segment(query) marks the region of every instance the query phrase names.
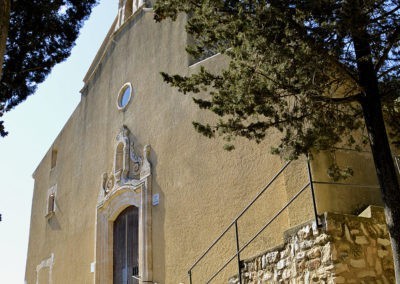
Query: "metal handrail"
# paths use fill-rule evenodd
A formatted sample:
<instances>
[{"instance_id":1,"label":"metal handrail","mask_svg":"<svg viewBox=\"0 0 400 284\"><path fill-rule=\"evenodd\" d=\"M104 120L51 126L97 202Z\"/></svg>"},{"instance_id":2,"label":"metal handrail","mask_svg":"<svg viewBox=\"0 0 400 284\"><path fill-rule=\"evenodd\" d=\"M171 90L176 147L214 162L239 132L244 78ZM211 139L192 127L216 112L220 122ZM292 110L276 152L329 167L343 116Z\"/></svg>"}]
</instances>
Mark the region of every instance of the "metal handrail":
<instances>
[{"instance_id":1,"label":"metal handrail","mask_svg":"<svg viewBox=\"0 0 400 284\"><path fill-rule=\"evenodd\" d=\"M273 183L282 173L287 168L291 161L286 162L285 164L256 196L238 215L206 250L196 261L190 268L188 271L189 279L189 283L192 284L192 271L194 268L223 237L233 226L235 226L236 248L236 253L225 262L211 277L206 283L209 283L224 269L236 258L238 262L238 273L239 283L242 284L241 271L241 264L240 253L250 245L273 221L281 215L283 211L287 209L309 186L310 188L313 205L314 216L316 224L318 227L322 226L319 219L314 189L314 184L322 184L357 187L372 188L380 188L380 185L355 184L351 183L344 183L320 181L313 180L310 163L310 161L307 157L307 168L309 181L265 224L255 235L240 248L239 244L238 225L238 221L247 211Z\"/></svg>"},{"instance_id":2,"label":"metal handrail","mask_svg":"<svg viewBox=\"0 0 400 284\"><path fill-rule=\"evenodd\" d=\"M189 273L204 257L215 245L229 230L235 223L259 198L271 185L287 167L291 162L292 161L288 161L280 170L257 195L242 211L234 220L223 232L211 245L197 260L189 269Z\"/></svg>"},{"instance_id":3,"label":"metal handrail","mask_svg":"<svg viewBox=\"0 0 400 284\"><path fill-rule=\"evenodd\" d=\"M239 250L209 279L206 283L210 283L227 265L245 249L272 223L290 204L297 199L300 194L304 192L305 189L310 186L310 183L307 183L304 187L293 196L286 205L277 212L260 230Z\"/></svg>"},{"instance_id":4,"label":"metal handrail","mask_svg":"<svg viewBox=\"0 0 400 284\"><path fill-rule=\"evenodd\" d=\"M394 159L397 166L397 168L400 175L400 156L395 156Z\"/></svg>"},{"instance_id":5,"label":"metal handrail","mask_svg":"<svg viewBox=\"0 0 400 284\"><path fill-rule=\"evenodd\" d=\"M237 253L233 256L238 258L238 263L239 283L242 284L241 275L241 266L240 253L244 248L240 249L239 244L238 233L237 222L242 215L246 212L274 182L289 165L292 161L287 161L285 164L275 175L263 188L256 196L239 214L227 228L223 232L211 245L196 261L190 268L188 272L190 284L192 284L192 270L207 254L235 224L235 230ZM222 271L223 267L217 274ZM233 260L231 259L228 263L229 263ZM216 276L216 275L212 277L214 278ZM208 280L211 281L212 279Z\"/></svg>"},{"instance_id":6,"label":"metal handrail","mask_svg":"<svg viewBox=\"0 0 400 284\"><path fill-rule=\"evenodd\" d=\"M365 188L380 188L380 186L378 185L359 184L349 183L330 182L321 181L312 181L313 184L333 185L346 186L356 187Z\"/></svg>"}]
</instances>

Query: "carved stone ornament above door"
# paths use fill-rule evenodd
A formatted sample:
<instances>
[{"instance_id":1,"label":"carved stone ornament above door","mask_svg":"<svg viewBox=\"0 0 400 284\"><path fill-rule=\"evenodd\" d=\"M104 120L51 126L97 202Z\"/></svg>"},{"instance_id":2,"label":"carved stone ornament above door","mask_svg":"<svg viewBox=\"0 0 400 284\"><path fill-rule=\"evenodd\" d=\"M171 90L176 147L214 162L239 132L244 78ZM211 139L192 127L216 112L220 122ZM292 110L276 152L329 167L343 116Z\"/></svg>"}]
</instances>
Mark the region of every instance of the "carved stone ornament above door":
<instances>
[{"instance_id":1,"label":"carved stone ornament above door","mask_svg":"<svg viewBox=\"0 0 400 284\"><path fill-rule=\"evenodd\" d=\"M134 143L130 137L130 131L124 124L120 131L116 137L115 144L114 161L112 170L108 175L106 172L102 174L102 180L101 187L105 196L109 194L112 191L123 186L135 186L141 183L143 179L151 175L151 168L148 159L150 152L150 146L148 145L144 146L142 156L135 151Z\"/></svg>"}]
</instances>

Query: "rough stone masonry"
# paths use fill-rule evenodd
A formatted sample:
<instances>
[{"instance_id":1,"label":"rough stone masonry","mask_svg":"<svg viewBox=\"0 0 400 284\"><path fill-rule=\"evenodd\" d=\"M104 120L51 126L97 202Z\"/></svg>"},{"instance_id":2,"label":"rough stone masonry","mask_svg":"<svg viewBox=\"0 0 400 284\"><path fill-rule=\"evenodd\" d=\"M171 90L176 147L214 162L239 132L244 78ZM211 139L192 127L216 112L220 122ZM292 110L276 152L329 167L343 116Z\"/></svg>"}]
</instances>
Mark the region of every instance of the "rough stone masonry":
<instances>
[{"instance_id":1,"label":"rough stone masonry","mask_svg":"<svg viewBox=\"0 0 400 284\"><path fill-rule=\"evenodd\" d=\"M384 215L383 208L371 206L358 216L332 213L324 213L324 225L318 229L313 222L287 232L284 245L268 251L254 258L244 261L244 267L242 271L243 283L259 284L274 283L288 283L292 284L311 283L379 283L386 284L395 283L392 252ZM229 284L239 283L236 275L229 280Z\"/></svg>"}]
</instances>

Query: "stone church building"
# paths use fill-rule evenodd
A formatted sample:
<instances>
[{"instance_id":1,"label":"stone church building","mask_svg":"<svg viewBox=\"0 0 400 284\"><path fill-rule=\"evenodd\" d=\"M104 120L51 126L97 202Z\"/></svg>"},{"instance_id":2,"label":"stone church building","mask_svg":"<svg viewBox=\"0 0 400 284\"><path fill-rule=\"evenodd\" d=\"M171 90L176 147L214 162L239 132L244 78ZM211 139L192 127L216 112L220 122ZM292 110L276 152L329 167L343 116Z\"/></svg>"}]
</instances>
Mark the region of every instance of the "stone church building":
<instances>
[{"instance_id":1,"label":"stone church building","mask_svg":"<svg viewBox=\"0 0 400 284\"><path fill-rule=\"evenodd\" d=\"M392 256L370 151L355 152L348 149L337 150L334 157L339 164L351 166L356 174L343 183L334 183L325 172L333 156L329 153L316 154L310 163L303 159L289 163L270 153L270 149L279 138L279 133L272 132L262 144L237 139L234 152L223 151L223 141L208 139L193 130L192 121L215 120L212 115L198 109L189 96L184 96L163 82L160 72L191 74L203 67L216 71L227 62L219 53L196 63L184 52L188 37L184 29L186 20L184 14L174 22L155 23L151 0L120 0L118 14L85 77L80 103L33 174L35 180L25 280L27 284L193 283L394 283Z\"/></svg>"}]
</instances>

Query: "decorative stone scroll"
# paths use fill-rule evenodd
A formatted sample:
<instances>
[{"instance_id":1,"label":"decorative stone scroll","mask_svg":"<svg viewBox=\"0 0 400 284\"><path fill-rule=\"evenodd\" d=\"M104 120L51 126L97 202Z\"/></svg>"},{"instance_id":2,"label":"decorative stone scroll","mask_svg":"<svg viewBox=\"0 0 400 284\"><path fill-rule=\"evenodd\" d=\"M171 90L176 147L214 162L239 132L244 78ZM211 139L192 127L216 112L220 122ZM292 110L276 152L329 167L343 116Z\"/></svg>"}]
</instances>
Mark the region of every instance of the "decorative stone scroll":
<instances>
[{"instance_id":1,"label":"decorative stone scroll","mask_svg":"<svg viewBox=\"0 0 400 284\"><path fill-rule=\"evenodd\" d=\"M151 174L150 164L148 160L150 152L150 146L146 145L143 150L143 154L140 155L135 152L134 143L129 137L130 133L129 129L124 124L116 138L113 169L109 174L105 173L102 174L102 178L101 187L105 196L112 191L119 187L132 185L133 186L137 185L143 179Z\"/></svg>"}]
</instances>

